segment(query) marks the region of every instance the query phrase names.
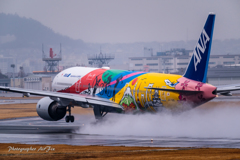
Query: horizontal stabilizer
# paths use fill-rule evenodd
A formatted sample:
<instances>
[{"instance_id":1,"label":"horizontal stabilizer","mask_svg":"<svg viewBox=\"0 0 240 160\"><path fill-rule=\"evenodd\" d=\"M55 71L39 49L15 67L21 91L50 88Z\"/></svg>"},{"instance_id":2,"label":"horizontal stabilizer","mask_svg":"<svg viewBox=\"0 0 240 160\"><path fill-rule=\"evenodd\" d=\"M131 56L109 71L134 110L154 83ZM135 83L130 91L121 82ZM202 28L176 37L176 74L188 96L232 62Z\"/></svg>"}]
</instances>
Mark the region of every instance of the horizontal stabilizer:
<instances>
[{"instance_id":1,"label":"horizontal stabilizer","mask_svg":"<svg viewBox=\"0 0 240 160\"><path fill-rule=\"evenodd\" d=\"M240 84L234 84L236 85L232 84L234 85L229 85L221 86L217 87L217 88L216 92L222 95L227 96L232 96L231 90L232 91L236 91L240 90Z\"/></svg>"},{"instance_id":2,"label":"horizontal stabilizer","mask_svg":"<svg viewBox=\"0 0 240 160\"><path fill-rule=\"evenodd\" d=\"M220 94L224 96L232 96L232 94L229 90L229 92L221 92Z\"/></svg>"},{"instance_id":3,"label":"horizontal stabilizer","mask_svg":"<svg viewBox=\"0 0 240 160\"><path fill-rule=\"evenodd\" d=\"M145 87L146 89L150 89L157 90L166 91L178 93L184 95L189 95L192 94L190 95L195 94L202 93L202 91L197 91L183 90L170 89L162 88L157 88L149 87Z\"/></svg>"}]
</instances>

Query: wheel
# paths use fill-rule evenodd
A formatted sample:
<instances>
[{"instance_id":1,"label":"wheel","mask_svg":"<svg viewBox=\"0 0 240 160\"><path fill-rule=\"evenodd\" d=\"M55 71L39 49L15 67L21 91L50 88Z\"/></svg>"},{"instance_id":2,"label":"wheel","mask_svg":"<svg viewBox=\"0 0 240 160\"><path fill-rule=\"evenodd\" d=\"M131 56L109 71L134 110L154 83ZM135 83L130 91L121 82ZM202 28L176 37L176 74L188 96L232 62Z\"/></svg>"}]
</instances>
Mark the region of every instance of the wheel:
<instances>
[{"instance_id":1,"label":"wheel","mask_svg":"<svg viewBox=\"0 0 240 160\"><path fill-rule=\"evenodd\" d=\"M68 116L66 116L65 119L66 122L68 123L70 119L70 117Z\"/></svg>"},{"instance_id":2,"label":"wheel","mask_svg":"<svg viewBox=\"0 0 240 160\"><path fill-rule=\"evenodd\" d=\"M71 122L74 122L74 116L71 116L70 119Z\"/></svg>"}]
</instances>

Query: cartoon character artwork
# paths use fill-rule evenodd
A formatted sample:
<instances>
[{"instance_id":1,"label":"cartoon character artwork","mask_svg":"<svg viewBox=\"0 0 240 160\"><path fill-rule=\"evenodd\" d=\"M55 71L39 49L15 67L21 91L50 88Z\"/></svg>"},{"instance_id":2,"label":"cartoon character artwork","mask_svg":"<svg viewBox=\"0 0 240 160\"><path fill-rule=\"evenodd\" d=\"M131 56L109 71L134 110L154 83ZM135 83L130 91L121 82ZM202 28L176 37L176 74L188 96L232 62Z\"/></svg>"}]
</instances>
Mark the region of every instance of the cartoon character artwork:
<instances>
[{"instance_id":1,"label":"cartoon character artwork","mask_svg":"<svg viewBox=\"0 0 240 160\"><path fill-rule=\"evenodd\" d=\"M136 86L135 85L133 90L134 94L135 92L137 93L133 95L135 95L137 107L142 110L156 111L158 107L163 107L163 105L160 98L159 91L151 89L147 89L146 91L142 92L139 91L139 89L143 83L145 85L141 87L144 87L146 84L146 78L143 79L140 79L144 81L141 81L138 87ZM147 87L152 88L154 85L154 83L149 83L147 86Z\"/></svg>"},{"instance_id":2,"label":"cartoon character artwork","mask_svg":"<svg viewBox=\"0 0 240 160\"><path fill-rule=\"evenodd\" d=\"M106 74L104 78L106 77L108 78L103 80L104 84L103 82L100 86L101 89L102 87L102 91L98 93L101 95L105 94L108 98L111 97L112 93L112 90L110 84L112 79L112 75L110 75L108 74L110 73Z\"/></svg>"},{"instance_id":3,"label":"cartoon character artwork","mask_svg":"<svg viewBox=\"0 0 240 160\"><path fill-rule=\"evenodd\" d=\"M148 106L146 105L144 97L146 96L143 94L141 94L141 102L143 105L144 106L140 109L146 110Z\"/></svg>"},{"instance_id":4,"label":"cartoon character artwork","mask_svg":"<svg viewBox=\"0 0 240 160\"><path fill-rule=\"evenodd\" d=\"M89 88L81 93L82 94L90 95L92 91L91 90L91 86L89 82L88 87Z\"/></svg>"},{"instance_id":5,"label":"cartoon character artwork","mask_svg":"<svg viewBox=\"0 0 240 160\"><path fill-rule=\"evenodd\" d=\"M146 89L146 91L145 96L146 94L145 98L145 102L144 106L146 109L150 107L151 106L150 101L151 103L151 97L152 99L151 94L148 93L151 93L151 89ZM152 83L151 83L147 86L150 88L152 88L154 84Z\"/></svg>"},{"instance_id":6,"label":"cartoon character artwork","mask_svg":"<svg viewBox=\"0 0 240 160\"><path fill-rule=\"evenodd\" d=\"M102 77L102 81L105 82L101 84L100 87L104 89L98 94L101 96L105 96L107 98L111 98L115 93L116 95L116 87L115 87L114 83L115 79L113 80L113 78L119 74L120 74L125 71L123 70L107 70L103 73ZM115 88L115 89L114 90L114 86ZM117 82L117 79L116 81Z\"/></svg>"},{"instance_id":7,"label":"cartoon character artwork","mask_svg":"<svg viewBox=\"0 0 240 160\"><path fill-rule=\"evenodd\" d=\"M116 80L116 82L114 86L113 92L113 96L112 100L115 101L116 91L116 89L120 81L122 80L123 76L121 74ZM122 81L122 83L123 83L123 82Z\"/></svg>"},{"instance_id":8,"label":"cartoon character artwork","mask_svg":"<svg viewBox=\"0 0 240 160\"><path fill-rule=\"evenodd\" d=\"M149 110L157 111L155 110L159 107L163 107L163 103L162 105L160 97L159 92L158 90L154 90L154 92L153 90L154 94L152 94L152 90L149 91L145 93L148 94L148 100L146 97L146 100L145 105L144 105L146 109L151 109ZM153 87L154 84L149 84L148 87Z\"/></svg>"},{"instance_id":9,"label":"cartoon character artwork","mask_svg":"<svg viewBox=\"0 0 240 160\"><path fill-rule=\"evenodd\" d=\"M155 73L150 73L130 71L118 70L94 69L89 72L76 81L72 86L66 89L61 92L82 94L101 97L102 98L106 98L117 103L121 105L128 110L145 110L154 111L158 109L156 108L168 107L172 105L176 105L179 100L186 98L185 96L181 97L178 93L171 93L170 97L170 93L166 97L166 91L162 91L151 89L150 88L166 88L173 87L171 88L187 87L187 83L185 79L180 81L181 76L172 76ZM202 86L200 84L196 86L196 89L200 89ZM159 81L162 77L163 81ZM182 85L184 81L186 84ZM146 89L147 86L149 89Z\"/></svg>"},{"instance_id":10,"label":"cartoon character artwork","mask_svg":"<svg viewBox=\"0 0 240 160\"><path fill-rule=\"evenodd\" d=\"M145 78L142 79L138 77L139 81L135 84L133 80L132 84L133 82L135 85L134 90L136 94L135 95L136 102L137 104L140 109L144 109L144 103L145 105L144 98L144 93L143 95L140 89L140 88L143 83Z\"/></svg>"},{"instance_id":11,"label":"cartoon character artwork","mask_svg":"<svg viewBox=\"0 0 240 160\"><path fill-rule=\"evenodd\" d=\"M167 86L168 85L170 87L176 88L175 87L179 82L174 83L169 80L170 79L166 79L164 80Z\"/></svg>"},{"instance_id":12,"label":"cartoon character artwork","mask_svg":"<svg viewBox=\"0 0 240 160\"><path fill-rule=\"evenodd\" d=\"M163 103L162 105L161 100L159 97L160 97L158 89L157 91L156 89L154 95L152 95L152 105L154 108L157 107L163 107Z\"/></svg>"},{"instance_id":13,"label":"cartoon character artwork","mask_svg":"<svg viewBox=\"0 0 240 160\"><path fill-rule=\"evenodd\" d=\"M92 95L95 96L96 93L98 88L100 88L99 85L100 87L101 78L98 77L101 75L97 75L93 82L93 91Z\"/></svg>"},{"instance_id":14,"label":"cartoon character artwork","mask_svg":"<svg viewBox=\"0 0 240 160\"><path fill-rule=\"evenodd\" d=\"M137 106L135 102L131 92L131 88L129 87L127 87L121 100L119 104L123 106L124 107L126 111L131 111L137 109Z\"/></svg>"}]
</instances>

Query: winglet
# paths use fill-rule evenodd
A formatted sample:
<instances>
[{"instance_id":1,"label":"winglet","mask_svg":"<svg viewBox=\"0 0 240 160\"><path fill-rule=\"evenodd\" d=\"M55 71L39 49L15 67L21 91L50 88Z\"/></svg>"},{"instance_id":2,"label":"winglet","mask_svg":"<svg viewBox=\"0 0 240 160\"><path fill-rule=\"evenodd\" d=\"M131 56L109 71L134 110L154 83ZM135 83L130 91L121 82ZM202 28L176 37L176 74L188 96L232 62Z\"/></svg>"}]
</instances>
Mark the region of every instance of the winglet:
<instances>
[{"instance_id":1,"label":"winglet","mask_svg":"<svg viewBox=\"0 0 240 160\"><path fill-rule=\"evenodd\" d=\"M206 81L208 68L208 64L210 56L211 47L213 32L214 27L215 15L214 13L209 13L207 20L199 38L198 42L196 46L193 51L193 54L190 61L185 73L183 76L189 79L190 79L203 82L204 84Z\"/></svg>"}]
</instances>

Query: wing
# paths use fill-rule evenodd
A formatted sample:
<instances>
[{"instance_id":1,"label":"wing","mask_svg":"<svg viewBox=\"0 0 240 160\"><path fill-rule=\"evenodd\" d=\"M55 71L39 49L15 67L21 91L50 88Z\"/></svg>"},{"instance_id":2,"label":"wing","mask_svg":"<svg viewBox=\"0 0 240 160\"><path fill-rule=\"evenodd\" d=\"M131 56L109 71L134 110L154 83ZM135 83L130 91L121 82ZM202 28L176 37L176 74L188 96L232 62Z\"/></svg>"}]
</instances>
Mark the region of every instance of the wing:
<instances>
[{"instance_id":1,"label":"wing","mask_svg":"<svg viewBox=\"0 0 240 160\"><path fill-rule=\"evenodd\" d=\"M240 84L235 84L231 85L227 85L217 86L217 93L222 94L220 95L231 96L232 95L231 91L235 91L240 90Z\"/></svg>"},{"instance_id":2,"label":"wing","mask_svg":"<svg viewBox=\"0 0 240 160\"><path fill-rule=\"evenodd\" d=\"M98 105L108 107L112 109L114 109L120 112L123 111L123 107L120 105L108 99L103 98L96 96L85 95L79 94L64 93L58 92L53 92L36 90L26 89L17 88L0 86L0 90L12 92L21 93L26 96L34 95L43 96L47 96L54 100L58 102L63 106L67 106L71 104L73 105L80 106L84 108L87 108L88 105Z\"/></svg>"}]
</instances>

